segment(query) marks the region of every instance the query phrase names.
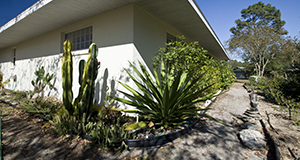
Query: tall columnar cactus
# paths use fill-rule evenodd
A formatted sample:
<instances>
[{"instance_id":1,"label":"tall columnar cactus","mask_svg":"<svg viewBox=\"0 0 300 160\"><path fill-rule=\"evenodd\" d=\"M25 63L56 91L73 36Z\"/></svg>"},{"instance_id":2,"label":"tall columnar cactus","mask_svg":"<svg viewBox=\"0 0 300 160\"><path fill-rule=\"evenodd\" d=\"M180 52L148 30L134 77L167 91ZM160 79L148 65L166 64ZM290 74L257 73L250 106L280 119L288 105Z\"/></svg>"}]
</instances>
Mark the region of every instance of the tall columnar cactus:
<instances>
[{"instance_id":1,"label":"tall columnar cactus","mask_svg":"<svg viewBox=\"0 0 300 160\"><path fill-rule=\"evenodd\" d=\"M73 66L71 50L72 50L73 46L72 42L69 40L68 40L64 42L63 47L65 51L63 54L62 61L62 78L63 96L63 105L64 105L66 110L70 112L68 113L71 115L73 115L74 111L74 109L72 105L73 97L72 86L72 82L73 70L72 66Z\"/></svg>"},{"instance_id":2,"label":"tall columnar cactus","mask_svg":"<svg viewBox=\"0 0 300 160\"><path fill-rule=\"evenodd\" d=\"M90 115L91 115L93 103L95 87L95 81L97 77L99 63L97 59L98 52L98 48L96 44L95 45L94 43L90 45L89 50L89 56L84 68L83 74L82 74L81 78L79 78L81 86L79 92L78 96L75 100L74 104L75 108L78 108L78 113L80 117L85 113L86 114L86 118L89 119ZM82 67L84 63L82 62L81 62L79 67L82 68Z\"/></svg>"}]
</instances>

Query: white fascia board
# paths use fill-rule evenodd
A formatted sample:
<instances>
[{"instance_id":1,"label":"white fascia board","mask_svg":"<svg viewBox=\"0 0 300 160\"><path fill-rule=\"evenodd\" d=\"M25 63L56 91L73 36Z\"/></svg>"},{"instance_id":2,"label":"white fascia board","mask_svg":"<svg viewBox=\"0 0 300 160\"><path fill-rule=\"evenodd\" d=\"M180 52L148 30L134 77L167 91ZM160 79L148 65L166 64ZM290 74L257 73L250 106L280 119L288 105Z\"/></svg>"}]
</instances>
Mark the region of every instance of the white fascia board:
<instances>
[{"instance_id":1,"label":"white fascia board","mask_svg":"<svg viewBox=\"0 0 300 160\"><path fill-rule=\"evenodd\" d=\"M4 31L10 27L17 23L23 19L36 11L46 5L52 1L53 0L40 0L38 1L34 4L21 13L19 15L12 19L8 22L2 26L0 28L0 33Z\"/></svg>"},{"instance_id":2,"label":"white fascia board","mask_svg":"<svg viewBox=\"0 0 300 160\"><path fill-rule=\"evenodd\" d=\"M203 14L199 8L200 7L196 4L195 0L188 0L190 4L194 9L197 13L198 15L206 26L213 36L218 43L221 47L224 52L229 59L230 59L229 56L221 43L219 39L216 35L215 33L208 22L207 21Z\"/></svg>"}]
</instances>

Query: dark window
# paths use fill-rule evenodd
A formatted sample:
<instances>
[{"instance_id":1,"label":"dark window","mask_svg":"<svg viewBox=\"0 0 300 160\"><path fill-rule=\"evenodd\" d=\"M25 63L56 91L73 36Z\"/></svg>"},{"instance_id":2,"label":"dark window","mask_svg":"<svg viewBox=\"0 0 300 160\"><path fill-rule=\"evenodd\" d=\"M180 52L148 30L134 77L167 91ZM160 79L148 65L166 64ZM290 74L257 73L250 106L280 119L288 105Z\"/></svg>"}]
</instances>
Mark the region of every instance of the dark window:
<instances>
[{"instance_id":1,"label":"dark window","mask_svg":"<svg viewBox=\"0 0 300 160\"><path fill-rule=\"evenodd\" d=\"M92 26L85 28L68 33L65 34L65 40L71 40L73 44L73 50L76 50L87 49L92 42Z\"/></svg>"},{"instance_id":2,"label":"dark window","mask_svg":"<svg viewBox=\"0 0 300 160\"><path fill-rule=\"evenodd\" d=\"M16 48L13 48L12 62L15 67L16 57Z\"/></svg>"}]
</instances>

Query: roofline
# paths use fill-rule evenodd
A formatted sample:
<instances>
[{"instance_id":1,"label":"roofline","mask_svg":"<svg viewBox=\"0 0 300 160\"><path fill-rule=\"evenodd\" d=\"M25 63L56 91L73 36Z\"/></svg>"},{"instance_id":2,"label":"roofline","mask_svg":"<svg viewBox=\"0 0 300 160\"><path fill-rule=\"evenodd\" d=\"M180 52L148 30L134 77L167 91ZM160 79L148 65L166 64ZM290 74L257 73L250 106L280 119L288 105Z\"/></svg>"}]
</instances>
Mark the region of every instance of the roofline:
<instances>
[{"instance_id":1,"label":"roofline","mask_svg":"<svg viewBox=\"0 0 300 160\"><path fill-rule=\"evenodd\" d=\"M211 26L208 22L200 8L195 1L196 0L188 0L191 5L197 13L204 23L208 29L214 37L224 52L228 59L229 60L230 60L229 55L228 56L227 52L222 44L214 31Z\"/></svg>"},{"instance_id":2,"label":"roofline","mask_svg":"<svg viewBox=\"0 0 300 160\"><path fill-rule=\"evenodd\" d=\"M20 21L34 12L51 2L53 0L38 0L38 1L15 17L2 26L0 28L0 33L4 31Z\"/></svg>"},{"instance_id":3,"label":"roofline","mask_svg":"<svg viewBox=\"0 0 300 160\"><path fill-rule=\"evenodd\" d=\"M199 18L202 22L199 26L203 29L207 31L204 32L209 34L206 35L209 36L210 41L215 41L213 42L212 42L214 47L216 47L215 49L211 47L212 46L204 42L203 47L207 47L211 52L213 49L213 52L217 59L229 60L230 59L227 53L219 39L209 23L208 22L197 3L193 0L189 0L184 2L189 4L193 11L194 16ZM19 28L23 26L17 25L24 22L25 24L29 22L26 21L27 16L30 20L30 16L36 18L36 11L41 11L41 8L45 7L45 6L49 4L49 7L54 7L48 3L54 2L54 0L38 0L38 1L21 13L2 26L0 26L0 34L4 34L5 36L0 39L3 41L7 41L3 38L6 36L10 38L14 36L17 36L15 32L12 32L14 34L11 34L10 28L16 29L15 28L19 29ZM1 43L2 48L0 46L1 50L3 47L9 47L7 46L14 42L13 41L17 42L22 40L22 38L15 38L2 45ZM147 6L148 1L138 0L128 0L123 4L138 2L136 3L144 4ZM191 32L187 32L189 30L185 30L187 29L191 30L191 28L185 27L187 28L177 28L180 27L175 25L174 27L178 29L179 31L182 29L188 34L192 34ZM33 33L39 34L45 32L46 29L42 30L38 30L40 32L38 33L36 31L36 30L30 30L30 34L31 32ZM172 19L169 21L165 19L166 21L171 22L171 26L178 21ZM194 37L194 39L203 42L203 39L198 39L202 37L198 35L198 37ZM28 32L23 32L26 33L23 37L28 38ZM56 27L58 27L62 24L58 24L58 26L52 26L52 29ZM160 18L168 18L168 16L164 16ZM149 9L151 10L151 4ZM158 11L158 15L160 14ZM179 0L180 3L181 0ZM168 11L171 12L171 10Z\"/></svg>"}]
</instances>

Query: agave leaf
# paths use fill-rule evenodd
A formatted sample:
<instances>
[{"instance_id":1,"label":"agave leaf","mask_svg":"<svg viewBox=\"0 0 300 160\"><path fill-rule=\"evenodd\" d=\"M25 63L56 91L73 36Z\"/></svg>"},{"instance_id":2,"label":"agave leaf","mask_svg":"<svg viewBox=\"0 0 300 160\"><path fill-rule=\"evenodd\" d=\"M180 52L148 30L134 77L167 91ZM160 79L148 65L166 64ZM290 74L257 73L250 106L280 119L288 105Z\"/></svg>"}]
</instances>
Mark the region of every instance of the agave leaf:
<instances>
[{"instance_id":1,"label":"agave leaf","mask_svg":"<svg viewBox=\"0 0 300 160\"><path fill-rule=\"evenodd\" d=\"M143 121L137 123L135 123L125 126L125 130L128 130L126 131L131 130L143 128L147 126L147 123Z\"/></svg>"}]
</instances>

